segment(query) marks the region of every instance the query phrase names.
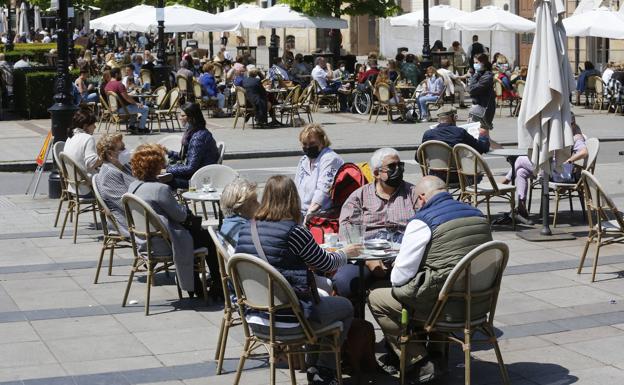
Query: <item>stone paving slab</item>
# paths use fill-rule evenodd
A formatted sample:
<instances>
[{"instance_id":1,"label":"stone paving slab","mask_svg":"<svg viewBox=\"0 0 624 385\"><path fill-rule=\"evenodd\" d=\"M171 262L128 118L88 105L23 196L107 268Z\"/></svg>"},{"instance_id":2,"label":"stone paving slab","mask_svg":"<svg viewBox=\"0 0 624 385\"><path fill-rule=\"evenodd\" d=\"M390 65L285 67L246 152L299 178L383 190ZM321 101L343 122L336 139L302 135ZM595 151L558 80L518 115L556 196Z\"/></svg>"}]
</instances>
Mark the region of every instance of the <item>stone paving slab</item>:
<instances>
[{"instance_id":1,"label":"stone paving slab","mask_svg":"<svg viewBox=\"0 0 624 385\"><path fill-rule=\"evenodd\" d=\"M173 280L160 273L152 290L151 316L142 315L146 280L140 276L134 280L130 296L137 304L122 308L120 302L125 288L131 255L127 249L116 252L113 273L109 278L104 268L98 285L92 283L95 265L100 246L97 232L89 229L88 216L80 222L77 245L69 238L59 239L52 223L57 203L41 197L5 196L0 220L0 385L24 384L232 384L243 341L241 327L231 330L226 352L225 375L215 376L215 344L222 315L220 307L189 299L178 300ZM575 274L587 227L576 220L561 229L577 234L578 239L561 242L529 243L518 238L508 225L495 227L494 238L507 242L511 250L510 264L503 279L496 320L501 348L514 385L549 384L618 384L624 379L624 358L621 347L624 337L624 278L624 247L612 244L602 250L596 283L590 283L590 257L582 274ZM494 352L489 346L475 344L473 354L473 384L500 384ZM620 164L600 164L596 173L618 205L624 208L624 185L608 177L622 171ZM248 361L240 384L265 384L269 381L266 357ZM455 346L451 353L450 373L443 384L463 384L463 355ZM21 234L12 223L12 217L21 218L20 227L31 223L37 228ZM287 369L277 371L277 383L290 383ZM396 384L396 378L378 377L376 384ZM505 204L494 204L493 213L505 210ZM298 383L305 383L305 374L297 373ZM406 179L414 182L419 176L409 174ZM382 335L376 325L378 343Z\"/></svg>"}]
</instances>

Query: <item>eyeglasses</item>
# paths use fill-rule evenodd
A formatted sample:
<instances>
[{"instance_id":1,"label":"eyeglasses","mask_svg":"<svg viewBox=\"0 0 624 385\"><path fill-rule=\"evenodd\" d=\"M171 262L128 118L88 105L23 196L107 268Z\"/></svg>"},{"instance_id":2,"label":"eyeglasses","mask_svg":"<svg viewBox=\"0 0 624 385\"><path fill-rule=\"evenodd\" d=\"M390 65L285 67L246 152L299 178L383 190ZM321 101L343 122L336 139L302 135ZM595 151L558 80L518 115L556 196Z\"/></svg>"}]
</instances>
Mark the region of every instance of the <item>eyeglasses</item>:
<instances>
[{"instance_id":1,"label":"eyeglasses","mask_svg":"<svg viewBox=\"0 0 624 385\"><path fill-rule=\"evenodd\" d=\"M401 161L397 162L395 162L381 167L380 170L384 172L394 172L397 168L401 170L404 170L404 167L405 163Z\"/></svg>"}]
</instances>

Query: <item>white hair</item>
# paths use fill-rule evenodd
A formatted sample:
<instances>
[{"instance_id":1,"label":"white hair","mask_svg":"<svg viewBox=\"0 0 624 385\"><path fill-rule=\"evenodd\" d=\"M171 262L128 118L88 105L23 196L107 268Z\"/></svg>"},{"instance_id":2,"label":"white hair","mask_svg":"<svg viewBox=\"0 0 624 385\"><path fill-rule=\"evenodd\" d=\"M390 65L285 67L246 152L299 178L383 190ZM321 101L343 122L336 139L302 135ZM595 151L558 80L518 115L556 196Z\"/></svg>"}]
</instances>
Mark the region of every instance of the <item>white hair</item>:
<instances>
[{"instance_id":1,"label":"white hair","mask_svg":"<svg viewBox=\"0 0 624 385\"><path fill-rule=\"evenodd\" d=\"M225 216L227 217L241 214L241 209L252 199L256 199L256 184L249 181L243 178L237 178L226 186L223 191L220 199L221 207Z\"/></svg>"},{"instance_id":2,"label":"white hair","mask_svg":"<svg viewBox=\"0 0 624 385\"><path fill-rule=\"evenodd\" d=\"M383 161L386 157L391 156L395 156L399 157L398 151L393 148L385 147L387 148L382 148L375 151L372 156L370 162L370 166L372 171L378 170L382 167Z\"/></svg>"}]
</instances>

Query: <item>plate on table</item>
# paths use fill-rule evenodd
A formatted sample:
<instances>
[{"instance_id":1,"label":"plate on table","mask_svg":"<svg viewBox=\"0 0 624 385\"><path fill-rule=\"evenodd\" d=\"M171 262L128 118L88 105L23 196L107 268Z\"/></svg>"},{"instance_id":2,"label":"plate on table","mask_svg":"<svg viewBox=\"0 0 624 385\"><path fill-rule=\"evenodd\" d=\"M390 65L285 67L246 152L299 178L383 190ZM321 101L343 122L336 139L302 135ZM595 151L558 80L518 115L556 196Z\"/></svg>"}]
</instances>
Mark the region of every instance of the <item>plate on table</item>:
<instances>
[{"instance_id":1,"label":"plate on table","mask_svg":"<svg viewBox=\"0 0 624 385\"><path fill-rule=\"evenodd\" d=\"M319 245L322 249L329 251L335 251L344 246L344 244L340 242L333 244L324 243Z\"/></svg>"},{"instance_id":2,"label":"plate on table","mask_svg":"<svg viewBox=\"0 0 624 385\"><path fill-rule=\"evenodd\" d=\"M381 239L371 239L365 241L364 244L365 249L374 250L383 250L390 249L392 245L389 241Z\"/></svg>"},{"instance_id":3,"label":"plate on table","mask_svg":"<svg viewBox=\"0 0 624 385\"><path fill-rule=\"evenodd\" d=\"M361 252L364 254L376 257L383 257L392 255L388 252L389 251L375 249L365 249Z\"/></svg>"}]
</instances>

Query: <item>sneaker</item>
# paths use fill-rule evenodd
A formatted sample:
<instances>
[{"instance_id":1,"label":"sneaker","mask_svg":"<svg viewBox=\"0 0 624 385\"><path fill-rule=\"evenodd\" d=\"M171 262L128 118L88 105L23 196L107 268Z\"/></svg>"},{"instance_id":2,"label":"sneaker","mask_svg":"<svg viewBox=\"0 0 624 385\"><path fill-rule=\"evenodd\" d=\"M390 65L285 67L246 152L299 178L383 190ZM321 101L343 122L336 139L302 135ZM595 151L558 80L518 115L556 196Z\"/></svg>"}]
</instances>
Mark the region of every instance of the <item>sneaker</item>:
<instances>
[{"instance_id":1,"label":"sneaker","mask_svg":"<svg viewBox=\"0 0 624 385\"><path fill-rule=\"evenodd\" d=\"M441 374L436 363L430 359L425 359L416 364L416 366L412 369L406 373L406 377L410 379L409 384L421 384L428 383L437 379L441 376Z\"/></svg>"},{"instance_id":2,"label":"sneaker","mask_svg":"<svg viewBox=\"0 0 624 385\"><path fill-rule=\"evenodd\" d=\"M338 385L338 382L336 378L336 371L332 369L322 367L318 367L316 373L312 376L312 380L311 384L316 385Z\"/></svg>"},{"instance_id":3,"label":"sneaker","mask_svg":"<svg viewBox=\"0 0 624 385\"><path fill-rule=\"evenodd\" d=\"M306 373L307 377L308 385L312 385L314 382L314 377L318 375L319 372L317 368L313 366L311 366L307 368Z\"/></svg>"}]
</instances>

